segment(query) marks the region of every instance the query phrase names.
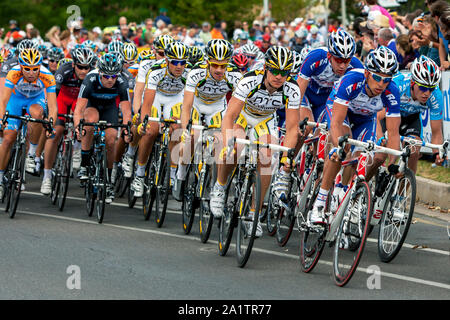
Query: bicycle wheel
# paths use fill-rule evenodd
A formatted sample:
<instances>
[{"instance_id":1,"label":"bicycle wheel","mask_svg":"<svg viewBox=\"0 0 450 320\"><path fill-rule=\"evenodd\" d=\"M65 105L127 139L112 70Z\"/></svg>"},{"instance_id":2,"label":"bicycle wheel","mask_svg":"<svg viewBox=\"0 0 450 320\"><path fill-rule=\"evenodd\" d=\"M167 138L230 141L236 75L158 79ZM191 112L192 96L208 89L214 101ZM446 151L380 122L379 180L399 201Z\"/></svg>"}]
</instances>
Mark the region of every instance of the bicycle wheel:
<instances>
[{"instance_id":1,"label":"bicycle wheel","mask_svg":"<svg viewBox=\"0 0 450 320\"><path fill-rule=\"evenodd\" d=\"M195 216L196 204L196 193L197 183L196 169L195 164L191 162L186 168L187 172L184 192L182 202L182 222L183 230L185 234L189 234L191 230ZM200 221L200 234L202 230L202 226Z\"/></svg>"},{"instance_id":2,"label":"bicycle wheel","mask_svg":"<svg viewBox=\"0 0 450 320\"><path fill-rule=\"evenodd\" d=\"M287 205L289 210L283 207L279 208L276 221L276 239L279 246L284 247L287 243L292 233L293 228L295 223L295 218L296 194L298 190L298 184L294 181L289 193L288 200L289 198Z\"/></svg>"},{"instance_id":3,"label":"bicycle wheel","mask_svg":"<svg viewBox=\"0 0 450 320\"><path fill-rule=\"evenodd\" d=\"M11 219L14 218L17 208L20 196L22 183L23 183L24 171L26 152L25 145L21 145L17 151L16 155L15 155L10 187L10 201L9 216Z\"/></svg>"},{"instance_id":4,"label":"bicycle wheel","mask_svg":"<svg viewBox=\"0 0 450 320\"><path fill-rule=\"evenodd\" d=\"M324 248L327 229L318 227L319 228L310 227L304 223L299 227L300 235L300 261L301 267L303 272L308 273L312 271L315 267L320 259L322 253ZM313 208L313 206L319 192L320 186L320 182L313 187L310 191L310 195L308 195L309 200L308 200L304 216L306 217ZM304 221L308 221L305 218Z\"/></svg>"},{"instance_id":5,"label":"bicycle wheel","mask_svg":"<svg viewBox=\"0 0 450 320\"><path fill-rule=\"evenodd\" d=\"M365 245L371 218L372 210L371 192L367 183L363 181L357 184L353 194L349 194L351 197L337 232L334 252L333 267L333 271L336 284L341 287L347 284L356 270L362 255Z\"/></svg>"},{"instance_id":6,"label":"bicycle wheel","mask_svg":"<svg viewBox=\"0 0 450 320\"><path fill-rule=\"evenodd\" d=\"M203 185L200 191L200 197L201 201L200 206L199 220L200 234L200 239L202 243L206 243L208 241L214 222L214 218L211 213L209 203L210 197L210 193L213 188L217 178L217 170L216 165L214 162L212 165L206 164L206 169L204 178Z\"/></svg>"},{"instance_id":7,"label":"bicycle wheel","mask_svg":"<svg viewBox=\"0 0 450 320\"><path fill-rule=\"evenodd\" d=\"M265 210L266 225L269 236L273 236L276 234L277 230L277 223L276 225L278 215L279 213L279 207L277 204L278 199L272 191L272 189L273 183L271 183L269 190L269 197L267 206Z\"/></svg>"},{"instance_id":8,"label":"bicycle wheel","mask_svg":"<svg viewBox=\"0 0 450 320\"><path fill-rule=\"evenodd\" d=\"M158 145L159 144L155 143L147 163L144 181L143 204L143 211L144 219L148 221L152 213L153 207L154 202L156 198L156 187L154 183L155 181L155 177L157 164L156 162L158 158Z\"/></svg>"},{"instance_id":9,"label":"bicycle wheel","mask_svg":"<svg viewBox=\"0 0 450 320\"><path fill-rule=\"evenodd\" d=\"M219 242L218 240L219 255L225 256L229 248L232 238L234 230L238 224L237 214L238 216L238 203L241 186L241 179L240 170L238 167L233 173L226 187L225 198L224 217L221 218L219 222Z\"/></svg>"},{"instance_id":10,"label":"bicycle wheel","mask_svg":"<svg viewBox=\"0 0 450 320\"><path fill-rule=\"evenodd\" d=\"M61 180L61 173L63 165L63 142L59 142L61 143L58 146L58 151L53 170L52 181L52 188L50 196L51 202L54 206L57 202L58 196L60 190Z\"/></svg>"},{"instance_id":11,"label":"bicycle wheel","mask_svg":"<svg viewBox=\"0 0 450 320\"><path fill-rule=\"evenodd\" d=\"M95 201L97 196L97 187L94 187L93 175L93 161L91 161L91 163L87 168L89 174L89 178L88 179L85 183L85 193L86 207L86 211L89 217L91 217L93 213L95 205Z\"/></svg>"},{"instance_id":12,"label":"bicycle wheel","mask_svg":"<svg viewBox=\"0 0 450 320\"><path fill-rule=\"evenodd\" d=\"M62 158L62 162L59 187L60 189L58 193L58 205L59 211L63 211L67 195L71 170L72 156L72 147L73 149L72 142L68 141L64 143L64 153Z\"/></svg>"},{"instance_id":13,"label":"bicycle wheel","mask_svg":"<svg viewBox=\"0 0 450 320\"><path fill-rule=\"evenodd\" d=\"M108 182L108 173L107 164L106 151L105 148L100 156L101 158L99 162L97 162L98 170L97 174L95 178L97 189L96 210L98 223L102 223L104 218L104 213L106 201L106 197Z\"/></svg>"},{"instance_id":14,"label":"bicycle wheel","mask_svg":"<svg viewBox=\"0 0 450 320\"><path fill-rule=\"evenodd\" d=\"M156 201L155 220L158 228L162 227L165 217L167 208L168 200L168 196L170 188L170 167L168 161L170 158L170 154L168 149L162 153L159 159L160 163L159 165L159 169L155 178L156 192Z\"/></svg>"},{"instance_id":15,"label":"bicycle wheel","mask_svg":"<svg viewBox=\"0 0 450 320\"><path fill-rule=\"evenodd\" d=\"M238 220L237 235L236 249L238 266L242 268L246 265L250 256L252 248L254 243L256 231L259 220L261 188L259 173L255 171L254 173L248 175L248 179L244 181L243 190L240 196L239 207L240 208ZM252 218L250 212L252 207L254 207L254 213Z\"/></svg>"},{"instance_id":16,"label":"bicycle wheel","mask_svg":"<svg viewBox=\"0 0 450 320\"><path fill-rule=\"evenodd\" d=\"M128 187L129 179L128 179L124 177L124 173L121 167L121 166L120 162L117 167L117 171L115 183L115 192L118 198L119 198L123 197Z\"/></svg>"},{"instance_id":17,"label":"bicycle wheel","mask_svg":"<svg viewBox=\"0 0 450 320\"><path fill-rule=\"evenodd\" d=\"M137 200L137 197L134 196L134 192L131 189L131 184L132 178L128 178L127 180L128 180L127 184L128 188L127 196L128 204L129 208L134 208L134 206ZM135 156L132 168L132 173L131 177L134 177L135 169L137 165L137 156Z\"/></svg>"},{"instance_id":18,"label":"bicycle wheel","mask_svg":"<svg viewBox=\"0 0 450 320\"><path fill-rule=\"evenodd\" d=\"M388 199L383 210L383 214L380 225L378 241L378 251L381 261L386 262L392 261L396 256L400 250L406 238L412 219L414 211L416 195L416 182L414 173L407 167L403 177L399 179L397 190L392 187L389 191Z\"/></svg>"}]
</instances>

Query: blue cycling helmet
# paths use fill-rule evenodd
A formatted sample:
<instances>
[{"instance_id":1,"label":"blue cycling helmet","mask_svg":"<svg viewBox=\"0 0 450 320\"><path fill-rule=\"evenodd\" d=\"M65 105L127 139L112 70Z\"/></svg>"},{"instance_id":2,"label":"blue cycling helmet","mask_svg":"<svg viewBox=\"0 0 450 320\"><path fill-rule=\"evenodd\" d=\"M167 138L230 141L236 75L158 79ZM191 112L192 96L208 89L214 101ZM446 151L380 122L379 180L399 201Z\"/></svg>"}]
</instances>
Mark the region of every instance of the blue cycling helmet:
<instances>
[{"instance_id":1,"label":"blue cycling helmet","mask_svg":"<svg viewBox=\"0 0 450 320\"><path fill-rule=\"evenodd\" d=\"M108 75L116 75L120 73L122 69L123 64L122 59L118 57L115 53L108 53L104 55L97 61L97 69L98 67L100 73Z\"/></svg>"},{"instance_id":2,"label":"blue cycling helmet","mask_svg":"<svg viewBox=\"0 0 450 320\"><path fill-rule=\"evenodd\" d=\"M328 42L328 51L334 56L339 58L346 59L352 58L356 50L356 44L354 38L350 34L340 28L339 30L333 32L329 35Z\"/></svg>"}]
</instances>

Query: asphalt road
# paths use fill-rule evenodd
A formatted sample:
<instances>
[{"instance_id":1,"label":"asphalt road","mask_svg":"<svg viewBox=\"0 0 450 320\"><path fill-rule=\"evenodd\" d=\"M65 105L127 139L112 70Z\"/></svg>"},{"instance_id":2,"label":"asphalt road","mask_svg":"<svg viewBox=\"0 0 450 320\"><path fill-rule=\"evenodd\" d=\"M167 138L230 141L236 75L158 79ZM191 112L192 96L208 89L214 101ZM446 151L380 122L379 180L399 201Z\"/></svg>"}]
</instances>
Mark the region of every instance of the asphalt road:
<instances>
[{"instance_id":1,"label":"asphalt road","mask_svg":"<svg viewBox=\"0 0 450 320\"><path fill-rule=\"evenodd\" d=\"M50 199L39 194L40 182L36 177L27 176L26 191L22 193L16 218L10 220L3 210L4 205L0 204L0 299L201 299L236 300L261 299L301 300L308 299L360 299L369 300L388 299L450 299L450 241L446 231L447 222L422 215L416 214L405 245L395 260L388 264L380 262L377 253L377 228L371 235L357 272L345 288L336 287L332 278L332 249L326 248L318 265L311 274L301 273L298 255L299 235L296 230L285 248L280 248L272 237L266 234L257 240L246 268L238 268L233 245L225 257L218 256L217 246L217 228L214 227L209 243L202 244L199 239L197 217L191 234L185 235L181 226L181 204L171 200L163 228L157 228L152 218L144 222L139 200L134 209L129 209L124 199L117 199L107 207L103 224L99 225L94 216L90 218L85 214L83 191L72 178L68 198L64 211L60 212L50 203ZM374 282L372 272L373 266L382 272L378 282ZM371 283L378 283L375 289L369 289Z\"/></svg>"}]
</instances>

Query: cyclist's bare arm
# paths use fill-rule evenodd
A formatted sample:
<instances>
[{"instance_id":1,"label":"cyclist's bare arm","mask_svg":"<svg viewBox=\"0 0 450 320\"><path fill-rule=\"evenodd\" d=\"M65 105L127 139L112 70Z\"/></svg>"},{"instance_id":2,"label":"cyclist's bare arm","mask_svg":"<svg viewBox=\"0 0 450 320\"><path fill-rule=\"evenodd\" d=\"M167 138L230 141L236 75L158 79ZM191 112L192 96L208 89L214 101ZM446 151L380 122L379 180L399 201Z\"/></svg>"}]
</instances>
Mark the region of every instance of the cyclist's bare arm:
<instances>
[{"instance_id":1,"label":"cyclist's bare arm","mask_svg":"<svg viewBox=\"0 0 450 320\"><path fill-rule=\"evenodd\" d=\"M295 148L296 144L297 144L298 132L299 114L298 109L287 109L286 112L286 131L284 143L284 146L290 148Z\"/></svg>"},{"instance_id":2,"label":"cyclist's bare arm","mask_svg":"<svg viewBox=\"0 0 450 320\"><path fill-rule=\"evenodd\" d=\"M143 91L144 93L145 83L143 82L136 82L134 90L133 110L134 115L135 114L138 113L141 106L142 97Z\"/></svg>"},{"instance_id":3,"label":"cyclist's bare arm","mask_svg":"<svg viewBox=\"0 0 450 320\"><path fill-rule=\"evenodd\" d=\"M348 108L347 106L340 104L335 102L333 105L333 109L332 114L330 126L330 131L331 143L332 141L334 147L337 147L339 145L338 141L339 137L340 137L346 134L343 124L347 114Z\"/></svg>"},{"instance_id":4,"label":"cyclist's bare arm","mask_svg":"<svg viewBox=\"0 0 450 320\"><path fill-rule=\"evenodd\" d=\"M52 118L53 121L52 124L54 126L56 122L57 118L57 113L58 109L57 106L57 102L56 93L54 92L49 92L51 93L47 93L47 97L49 112L49 118Z\"/></svg>"},{"instance_id":5,"label":"cyclist's bare arm","mask_svg":"<svg viewBox=\"0 0 450 320\"><path fill-rule=\"evenodd\" d=\"M153 104L155 98L156 92L156 90L150 89L145 89L144 100L141 110L141 122L145 116L146 115L151 116L151 108Z\"/></svg>"},{"instance_id":6,"label":"cyclist's bare arm","mask_svg":"<svg viewBox=\"0 0 450 320\"><path fill-rule=\"evenodd\" d=\"M380 139L384 134L381 126L381 122L384 118L385 120L386 114L385 109L381 109L377 114L377 124L376 129L377 139Z\"/></svg>"},{"instance_id":7,"label":"cyclist's bare arm","mask_svg":"<svg viewBox=\"0 0 450 320\"><path fill-rule=\"evenodd\" d=\"M1 95L0 106L0 117L3 118L3 116L6 110L7 105L12 93L13 89L3 86L2 97Z\"/></svg>"},{"instance_id":8,"label":"cyclist's bare arm","mask_svg":"<svg viewBox=\"0 0 450 320\"><path fill-rule=\"evenodd\" d=\"M130 101L125 100L120 102L120 106L123 114L123 123L126 124L130 121L131 121L131 105Z\"/></svg>"},{"instance_id":9,"label":"cyclist's bare arm","mask_svg":"<svg viewBox=\"0 0 450 320\"><path fill-rule=\"evenodd\" d=\"M75 127L77 127L81 119L83 118L85 109L88 103L88 99L84 98L78 98L77 100L75 109L74 114L74 123Z\"/></svg>"},{"instance_id":10,"label":"cyclist's bare arm","mask_svg":"<svg viewBox=\"0 0 450 320\"><path fill-rule=\"evenodd\" d=\"M190 118L192 106L193 106L194 97L194 93L185 90L184 93L183 103L182 110L181 118L182 128L186 129L188 123Z\"/></svg>"},{"instance_id":11,"label":"cyclist's bare arm","mask_svg":"<svg viewBox=\"0 0 450 320\"><path fill-rule=\"evenodd\" d=\"M432 120L430 121L430 125L432 133L431 142L433 144L442 144L443 142L443 136L442 131L443 121L442 119L440 120ZM433 153L436 153L440 151L437 149L432 149Z\"/></svg>"},{"instance_id":12,"label":"cyclist's bare arm","mask_svg":"<svg viewBox=\"0 0 450 320\"><path fill-rule=\"evenodd\" d=\"M386 117L386 127L388 136L387 147L392 149L399 150L400 148L400 140L399 129L401 121L401 117L399 116L397 117ZM389 155L389 164L393 164L395 161L397 157L393 156L394 155Z\"/></svg>"},{"instance_id":13,"label":"cyclist's bare arm","mask_svg":"<svg viewBox=\"0 0 450 320\"><path fill-rule=\"evenodd\" d=\"M297 83L300 89L300 103L301 103L305 94L305 93L310 81L300 77L297 79Z\"/></svg>"}]
</instances>

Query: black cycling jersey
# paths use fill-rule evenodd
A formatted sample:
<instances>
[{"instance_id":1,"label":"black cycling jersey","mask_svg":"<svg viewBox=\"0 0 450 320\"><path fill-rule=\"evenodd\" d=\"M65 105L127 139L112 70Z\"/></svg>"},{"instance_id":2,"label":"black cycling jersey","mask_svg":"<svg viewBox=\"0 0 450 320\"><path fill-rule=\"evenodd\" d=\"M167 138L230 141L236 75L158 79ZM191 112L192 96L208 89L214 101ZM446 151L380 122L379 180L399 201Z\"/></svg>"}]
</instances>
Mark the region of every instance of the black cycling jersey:
<instances>
[{"instance_id":1,"label":"black cycling jersey","mask_svg":"<svg viewBox=\"0 0 450 320\"><path fill-rule=\"evenodd\" d=\"M0 78L6 78L6 77L8 73L14 66L18 65L18 58L17 56L13 56L4 62L1 68L0 74Z\"/></svg>"}]
</instances>

